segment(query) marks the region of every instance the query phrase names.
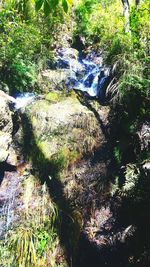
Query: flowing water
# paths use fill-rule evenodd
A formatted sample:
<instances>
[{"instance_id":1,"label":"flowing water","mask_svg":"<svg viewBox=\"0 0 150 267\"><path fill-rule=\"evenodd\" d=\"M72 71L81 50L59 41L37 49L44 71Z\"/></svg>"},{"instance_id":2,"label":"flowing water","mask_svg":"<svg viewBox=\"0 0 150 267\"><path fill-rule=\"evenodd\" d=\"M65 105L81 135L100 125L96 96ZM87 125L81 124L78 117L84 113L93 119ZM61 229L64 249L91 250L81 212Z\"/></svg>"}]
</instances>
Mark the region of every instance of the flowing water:
<instances>
[{"instance_id":1,"label":"flowing water","mask_svg":"<svg viewBox=\"0 0 150 267\"><path fill-rule=\"evenodd\" d=\"M85 58L76 56L73 52L75 51L70 51L70 48L58 51L58 62L57 66L61 68L69 68L70 70L70 74L69 81L67 81L67 85L72 89L79 90L85 92L86 92L92 97L100 97L108 80L110 73L110 69L103 66L103 60L101 56L96 55L96 53L92 53L88 56Z\"/></svg>"},{"instance_id":2,"label":"flowing water","mask_svg":"<svg viewBox=\"0 0 150 267\"><path fill-rule=\"evenodd\" d=\"M105 90L110 74L110 69L104 66L102 57L97 55L96 53L92 53L86 57L79 57L76 50L72 50L71 48L65 48L67 49L62 49L58 51L56 60L56 64L55 68L60 69L69 70L69 76L65 82L67 87L71 90L78 90L87 93L91 97L99 97L103 101L105 97ZM25 93L20 93L15 96L15 107L17 110L23 108L28 105L36 99L36 94L32 92L32 93L27 92Z\"/></svg>"},{"instance_id":3,"label":"flowing water","mask_svg":"<svg viewBox=\"0 0 150 267\"><path fill-rule=\"evenodd\" d=\"M26 92L27 93L21 93L16 95L15 98L15 107L17 110L26 106L32 102L33 102L33 99L34 101L36 95L34 93L30 93Z\"/></svg>"},{"instance_id":4,"label":"flowing water","mask_svg":"<svg viewBox=\"0 0 150 267\"><path fill-rule=\"evenodd\" d=\"M0 237L2 236L9 230L13 223L14 219L14 212L16 205L16 198L18 194L18 186L20 182L21 179L20 178L16 172L4 172L4 175L3 180L0 186L0 229Z\"/></svg>"}]
</instances>

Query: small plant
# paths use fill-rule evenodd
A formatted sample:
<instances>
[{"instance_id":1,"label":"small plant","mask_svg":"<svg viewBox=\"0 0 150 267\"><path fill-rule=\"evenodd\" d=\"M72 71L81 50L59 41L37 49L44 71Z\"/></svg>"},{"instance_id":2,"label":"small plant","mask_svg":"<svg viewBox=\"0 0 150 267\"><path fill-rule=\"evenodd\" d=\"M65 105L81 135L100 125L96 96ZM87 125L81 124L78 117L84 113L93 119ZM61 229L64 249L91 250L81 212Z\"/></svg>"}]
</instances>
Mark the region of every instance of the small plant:
<instances>
[{"instance_id":1,"label":"small plant","mask_svg":"<svg viewBox=\"0 0 150 267\"><path fill-rule=\"evenodd\" d=\"M115 147L114 150L114 156L118 164L122 163L121 162L122 157L122 153L120 148L119 145Z\"/></svg>"},{"instance_id":2,"label":"small plant","mask_svg":"<svg viewBox=\"0 0 150 267\"><path fill-rule=\"evenodd\" d=\"M38 257L36 251L37 239L32 229L28 228L18 228L17 233L13 234L11 238L10 245L10 250L12 250L13 248L14 254L14 260L18 266L18 267L27 266L25 267L33 266L37 266L37 261Z\"/></svg>"}]
</instances>

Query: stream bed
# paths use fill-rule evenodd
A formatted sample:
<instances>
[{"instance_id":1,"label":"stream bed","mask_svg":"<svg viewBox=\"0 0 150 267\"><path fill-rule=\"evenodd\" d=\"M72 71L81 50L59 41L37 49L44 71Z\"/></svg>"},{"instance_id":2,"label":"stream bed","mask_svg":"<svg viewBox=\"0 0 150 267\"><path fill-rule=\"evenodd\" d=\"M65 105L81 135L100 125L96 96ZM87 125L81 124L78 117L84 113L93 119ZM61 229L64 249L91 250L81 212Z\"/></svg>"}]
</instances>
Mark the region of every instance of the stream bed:
<instances>
[{"instance_id":1,"label":"stream bed","mask_svg":"<svg viewBox=\"0 0 150 267\"><path fill-rule=\"evenodd\" d=\"M35 93L24 93L15 96L15 108L18 113L18 121L19 127L13 137L14 147L24 152L23 159L27 167L18 161L13 170L4 168L2 175L0 189L0 240L7 238L8 233L21 227L22 238L30 233L37 246L42 241L48 248L47 252L37 250L38 263L40 256L44 258L44 265L38 266L52 266L53 255L57 255L58 260L55 266L64 266L59 263L65 258L59 244L59 239L65 250L69 267L126 267L128 259L128 250L126 246L126 240L131 237L135 230L134 226L127 221L123 222L118 217L118 213L121 208L121 199L110 194L111 186L109 167L111 160L111 151L107 132L109 108L100 105L95 99L104 100L107 83L110 77L110 69L104 66L102 58L94 53L82 59L74 50L63 49L58 52L55 68L68 70L69 75L65 83L69 90L81 91L87 94L73 98L69 97L57 103L50 103L44 99L40 99ZM59 213L61 217L56 219L61 221L60 229L56 230L49 248L47 244L50 239L46 237L52 229L47 227L48 221L55 220ZM41 228L42 236L37 230Z\"/></svg>"}]
</instances>

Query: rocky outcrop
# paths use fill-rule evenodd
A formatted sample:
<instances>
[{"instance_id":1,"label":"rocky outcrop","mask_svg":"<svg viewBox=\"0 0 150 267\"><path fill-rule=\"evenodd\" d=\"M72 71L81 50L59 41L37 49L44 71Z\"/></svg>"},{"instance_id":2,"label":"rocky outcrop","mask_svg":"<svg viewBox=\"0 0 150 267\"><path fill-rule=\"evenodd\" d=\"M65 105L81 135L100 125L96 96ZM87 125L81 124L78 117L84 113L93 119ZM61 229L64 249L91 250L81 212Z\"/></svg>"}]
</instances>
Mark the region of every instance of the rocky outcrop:
<instances>
[{"instance_id":1,"label":"rocky outcrop","mask_svg":"<svg viewBox=\"0 0 150 267\"><path fill-rule=\"evenodd\" d=\"M15 98L9 95L1 90L0 91L0 97L4 99L3 100L7 101L7 103L16 103L16 102Z\"/></svg>"},{"instance_id":2,"label":"rocky outcrop","mask_svg":"<svg viewBox=\"0 0 150 267\"><path fill-rule=\"evenodd\" d=\"M4 92L0 91L0 162L2 162L6 160L9 154L9 147L12 141L13 122L12 121L12 113L9 107L9 103L13 101L13 98L12 98L6 94Z\"/></svg>"},{"instance_id":3,"label":"rocky outcrop","mask_svg":"<svg viewBox=\"0 0 150 267\"><path fill-rule=\"evenodd\" d=\"M46 93L54 88L60 90L64 89L66 86L66 81L70 76L70 70L68 69L60 69L54 70L49 69L42 71L38 76L38 83L40 87L41 89L42 87L42 92L46 92Z\"/></svg>"}]
</instances>

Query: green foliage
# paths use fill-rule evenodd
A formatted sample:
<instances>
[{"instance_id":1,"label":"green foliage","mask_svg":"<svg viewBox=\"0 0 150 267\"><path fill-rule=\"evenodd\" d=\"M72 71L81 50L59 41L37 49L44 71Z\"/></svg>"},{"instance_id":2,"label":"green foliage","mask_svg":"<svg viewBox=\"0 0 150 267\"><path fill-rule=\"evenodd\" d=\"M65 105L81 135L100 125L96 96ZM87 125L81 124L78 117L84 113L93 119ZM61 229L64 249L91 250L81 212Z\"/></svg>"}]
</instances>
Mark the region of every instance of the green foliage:
<instances>
[{"instance_id":1,"label":"green foliage","mask_svg":"<svg viewBox=\"0 0 150 267\"><path fill-rule=\"evenodd\" d=\"M38 28L31 24L27 24L21 20L21 17L17 16L16 11L4 10L3 8L0 12L0 19L1 23L0 30L0 47L1 45L0 54L0 71L1 69L0 79L7 84L10 88L11 94L15 90L24 91L29 89L34 86L36 79L36 74L37 70L35 66L34 60L35 56L40 50L40 33ZM33 35L34 37L34 43L33 40Z\"/></svg>"},{"instance_id":2,"label":"green foliage","mask_svg":"<svg viewBox=\"0 0 150 267\"><path fill-rule=\"evenodd\" d=\"M55 11L55 10L59 3L59 0L35 0L35 7L38 12L42 7L44 11L44 13L47 17L51 12ZM67 12L70 4L71 6L72 4L72 0L62 0L61 3L62 1L62 6L65 12Z\"/></svg>"},{"instance_id":3,"label":"green foliage","mask_svg":"<svg viewBox=\"0 0 150 267\"><path fill-rule=\"evenodd\" d=\"M57 8L54 12L47 17L46 18L42 12L36 13L34 9L34 1L23 0L19 1L10 0L8 1L4 1L2 7L0 7L0 80L8 85L10 89L10 93L12 94L17 91L29 91L34 89L38 89L37 82L37 77L38 71L45 67L47 58L51 58L53 54L52 50L54 49L56 36L57 34L57 38L61 29L60 25L64 22L64 14L61 8Z\"/></svg>"},{"instance_id":4,"label":"green foliage","mask_svg":"<svg viewBox=\"0 0 150 267\"><path fill-rule=\"evenodd\" d=\"M139 48L143 50L144 54L146 52L147 56L150 47L149 40L149 36L150 18L149 12L150 8L150 4L149 1L144 1L140 6L138 9L134 7L132 7L130 15L130 25L132 34L132 38L133 42L135 48Z\"/></svg>"},{"instance_id":5,"label":"green foliage","mask_svg":"<svg viewBox=\"0 0 150 267\"><path fill-rule=\"evenodd\" d=\"M82 0L79 4L76 9L77 28L75 34L83 36L86 38L86 42L93 45L93 41L100 47L105 49L106 52L108 47L109 49L110 47L112 42L112 38L123 31L123 18L120 11L121 7L121 1L103 1L101 2L97 0L92 1L86 0Z\"/></svg>"},{"instance_id":6,"label":"green foliage","mask_svg":"<svg viewBox=\"0 0 150 267\"><path fill-rule=\"evenodd\" d=\"M24 208L19 215L19 225L17 221L17 223L13 225L13 229L10 230L5 237L5 243L3 238L0 243L0 265L6 267L4 266L13 267L22 267L39 266L43 267L48 266L64 266L65 262L63 258L60 263L57 259L57 253L63 257L61 254L63 253L59 247L59 241L56 224L59 228L59 216L57 208L49 196L48 190L46 184L39 185L33 176L29 176L23 183L23 196L22 200L24 204ZM36 204L33 209L33 198Z\"/></svg>"},{"instance_id":7,"label":"green foliage","mask_svg":"<svg viewBox=\"0 0 150 267\"><path fill-rule=\"evenodd\" d=\"M116 160L119 165L121 162L122 157L121 153L122 153L120 148L119 145L115 147L114 150L114 157Z\"/></svg>"}]
</instances>

